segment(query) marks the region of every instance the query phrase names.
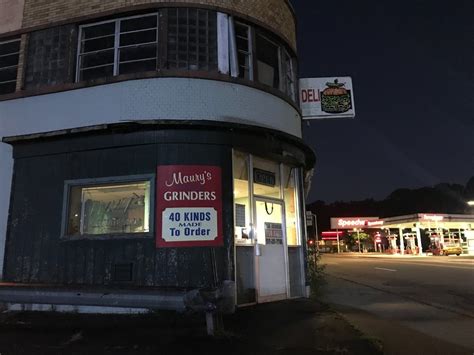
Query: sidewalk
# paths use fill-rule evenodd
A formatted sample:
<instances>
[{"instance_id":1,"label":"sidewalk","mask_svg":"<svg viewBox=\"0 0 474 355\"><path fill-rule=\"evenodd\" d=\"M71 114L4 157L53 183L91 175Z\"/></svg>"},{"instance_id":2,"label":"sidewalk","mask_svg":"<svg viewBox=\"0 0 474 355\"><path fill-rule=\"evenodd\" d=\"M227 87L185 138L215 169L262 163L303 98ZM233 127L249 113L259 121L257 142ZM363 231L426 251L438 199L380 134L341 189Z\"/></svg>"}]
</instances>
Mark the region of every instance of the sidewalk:
<instances>
[{"instance_id":1,"label":"sidewalk","mask_svg":"<svg viewBox=\"0 0 474 355\"><path fill-rule=\"evenodd\" d=\"M40 313L0 313L0 351L1 355L20 354L159 354L263 354L301 355L312 354L382 354L375 345L325 305L307 299L280 302L255 306L238 310L236 314L224 318L225 330L222 335L212 338L206 336L204 316L187 316L169 312L135 316L110 316Z\"/></svg>"}]
</instances>

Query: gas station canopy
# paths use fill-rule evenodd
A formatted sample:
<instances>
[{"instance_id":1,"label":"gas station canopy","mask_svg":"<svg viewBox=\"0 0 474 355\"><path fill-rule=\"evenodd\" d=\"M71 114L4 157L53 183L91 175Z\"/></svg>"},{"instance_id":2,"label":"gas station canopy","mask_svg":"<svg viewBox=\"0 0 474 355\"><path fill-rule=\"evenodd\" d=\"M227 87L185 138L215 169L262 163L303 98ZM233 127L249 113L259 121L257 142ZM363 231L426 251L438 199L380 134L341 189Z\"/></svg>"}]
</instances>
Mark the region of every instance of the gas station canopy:
<instances>
[{"instance_id":1,"label":"gas station canopy","mask_svg":"<svg viewBox=\"0 0 474 355\"><path fill-rule=\"evenodd\" d=\"M420 213L416 214L385 218L381 219L377 228L382 228L386 229L395 228L412 228L418 226L425 229L456 229L469 230L474 229L474 215L454 214L433 214Z\"/></svg>"}]
</instances>

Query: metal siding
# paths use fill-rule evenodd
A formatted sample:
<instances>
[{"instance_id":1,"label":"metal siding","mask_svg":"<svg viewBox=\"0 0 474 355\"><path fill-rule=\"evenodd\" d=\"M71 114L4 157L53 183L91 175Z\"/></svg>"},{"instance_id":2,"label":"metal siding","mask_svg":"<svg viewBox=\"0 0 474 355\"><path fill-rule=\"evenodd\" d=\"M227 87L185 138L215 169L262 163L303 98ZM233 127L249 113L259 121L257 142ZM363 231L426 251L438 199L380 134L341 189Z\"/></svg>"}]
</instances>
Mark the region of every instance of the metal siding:
<instances>
[{"instance_id":1,"label":"metal siding","mask_svg":"<svg viewBox=\"0 0 474 355\"><path fill-rule=\"evenodd\" d=\"M114 263L133 263L133 286L146 286L204 287L212 284L210 248L155 249L154 239L120 240L84 240L68 241L60 239L64 180L147 174L154 174L157 164L203 164L218 165L223 168L224 229L225 247L215 250L220 282L227 274L226 269L233 266L227 258L232 236L232 182L231 147L203 144L149 144L137 146L118 146L112 149L97 149L54 154L53 150L47 155L18 158L15 165L14 196L11 211L5 279L9 281L93 285L106 285L113 284ZM28 149L33 156L35 149L44 143L28 145ZM111 138L116 144L120 144L120 135ZM67 145L67 140L58 140L57 143Z\"/></svg>"}]
</instances>

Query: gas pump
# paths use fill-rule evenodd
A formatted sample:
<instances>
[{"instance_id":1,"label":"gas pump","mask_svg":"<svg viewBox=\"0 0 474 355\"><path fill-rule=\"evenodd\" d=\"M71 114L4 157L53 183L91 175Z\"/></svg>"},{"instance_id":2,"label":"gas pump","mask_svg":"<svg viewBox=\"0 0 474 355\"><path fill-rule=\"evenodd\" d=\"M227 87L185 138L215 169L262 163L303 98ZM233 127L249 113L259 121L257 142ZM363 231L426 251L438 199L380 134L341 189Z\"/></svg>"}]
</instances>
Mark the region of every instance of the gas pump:
<instances>
[{"instance_id":1,"label":"gas pump","mask_svg":"<svg viewBox=\"0 0 474 355\"><path fill-rule=\"evenodd\" d=\"M416 236L415 235L411 233L408 233L404 235L406 236L405 237L406 253L409 254L416 254L416 247L415 240Z\"/></svg>"},{"instance_id":2,"label":"gas pump","mask_svg":"<svg viewBox=\"0 0 474 355\"><path fill-rule=\"evenodd\" d=\"M442 245L441 240L439 235L435 233L431 234L432 233L429 234L430 240L430 245L429 249L432 253L434 255L440 255L441 249L442 249Z\"/></svg>"},{"instance_id":3,"label":"gas pump","mask_svg":"<svg viewBox=\"0 0 474 355\"><path fill-rule=\"evenodd\" d=\"M388 236L389 244L389 249L392 254L397 254L398 250L397 244L397 240L398 236L395 234L391 234Z\"/></svg>"}]
</instances>

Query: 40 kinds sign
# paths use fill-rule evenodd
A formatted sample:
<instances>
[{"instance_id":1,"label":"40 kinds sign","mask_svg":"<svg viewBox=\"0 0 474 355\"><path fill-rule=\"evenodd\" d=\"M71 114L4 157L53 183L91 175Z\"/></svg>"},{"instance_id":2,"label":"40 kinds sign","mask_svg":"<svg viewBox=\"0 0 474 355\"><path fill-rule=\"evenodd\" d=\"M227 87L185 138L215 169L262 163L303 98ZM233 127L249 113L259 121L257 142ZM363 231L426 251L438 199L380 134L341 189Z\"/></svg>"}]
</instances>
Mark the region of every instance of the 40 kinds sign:
<instances>
[{"instance_id":1,"label":"40 kinds sign","mask_svg":"<svg viewBox=\"0 0 474 355\"><path fill-rule=\"evenodd\" d=\"M222 187L221 168L216 166L194 166L159 166L157 170L157 218L156 247L163 247L223 246L222 222Z\"/></svg>"},{"instance_id":2,"label":"40 kinds sign","mask_svg":"<svg viewBox=\"0 0 474 355\"><path fill-rule=\"evenodd\" d=\"M303 116L303 119L345 118L355 118L355 107L352 80L350 77L329 77L327 78L308 78L300 79L299 83L300 89L300 103Z\"/></svg>"}]
</instances>

